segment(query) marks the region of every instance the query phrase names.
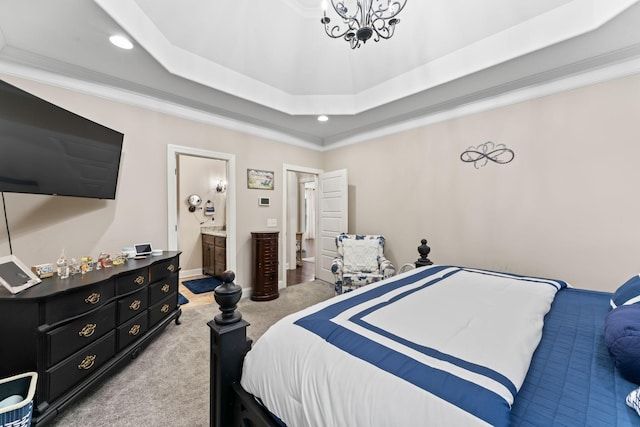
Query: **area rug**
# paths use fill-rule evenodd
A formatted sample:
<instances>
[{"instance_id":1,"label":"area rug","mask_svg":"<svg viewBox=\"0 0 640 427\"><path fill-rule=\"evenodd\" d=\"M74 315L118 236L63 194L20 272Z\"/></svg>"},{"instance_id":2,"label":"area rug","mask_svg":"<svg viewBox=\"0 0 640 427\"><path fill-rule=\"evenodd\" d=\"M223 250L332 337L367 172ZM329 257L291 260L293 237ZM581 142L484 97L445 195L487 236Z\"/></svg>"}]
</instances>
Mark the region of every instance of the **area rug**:
<instances>
[{"instance_id":1,"label":"area rug","mask_svg":"<svg viewBox=\"0 0 640 427\"><path fill-rule=\"evenodd\" d=\"M212 277L207 277L205 278L183 281L182 284L189 289L192 293L197 294L213 291L216 287L222 283L219 279Z\"/></svg>"},{"instance_id":2,"label":"area rug","mask_svg":"<svg viewBox=\"0 0 640 427\"><path fill-rule=\"evenodd\" d=\"M178 293L178 304L180 305L184 305L189 303L189 301L185 296L180 293Z\"/></svg>"}]
</instances>

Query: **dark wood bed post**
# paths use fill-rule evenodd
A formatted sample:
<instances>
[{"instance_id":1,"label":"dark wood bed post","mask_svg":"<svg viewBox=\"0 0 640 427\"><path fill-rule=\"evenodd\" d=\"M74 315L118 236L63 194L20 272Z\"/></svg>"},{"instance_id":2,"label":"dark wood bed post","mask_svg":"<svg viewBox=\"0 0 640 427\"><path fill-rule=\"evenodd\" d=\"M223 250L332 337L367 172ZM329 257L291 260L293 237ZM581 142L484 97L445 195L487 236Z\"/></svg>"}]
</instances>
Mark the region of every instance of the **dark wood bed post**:
<instances>
[{"instance_id":1,"label":"dark wood bed post","mask_svg":"<svg viewBox=\"0 0 640 427\"><path fill-rule=\"evenodd\" d=\"M431 249L427 244L427 240L422 238L421 244L417 249L421 257L415 262L415 266L418 267L432 265L433 263L428 257Z\"/></svg>"},{"instance_id":2,"label":"dark wood bed post","mask_svg":"<svg viewBox=\"0 0 640 427\"><path fill-rule=\"evenodd\" d=\"M236 311L237 304L242 295L242 288L234 283L235 273L228 269L221 275L222 283L214 291L214 297L220 308L221 313L217 315L208 324L211 329L210 378L210 427L228 427L234 425L234 405L236 401L233 384L240 381L243 360L253 341L247 338L246 331L249 323L242 319L241 313Z\"/></svg>"}]
</instances>

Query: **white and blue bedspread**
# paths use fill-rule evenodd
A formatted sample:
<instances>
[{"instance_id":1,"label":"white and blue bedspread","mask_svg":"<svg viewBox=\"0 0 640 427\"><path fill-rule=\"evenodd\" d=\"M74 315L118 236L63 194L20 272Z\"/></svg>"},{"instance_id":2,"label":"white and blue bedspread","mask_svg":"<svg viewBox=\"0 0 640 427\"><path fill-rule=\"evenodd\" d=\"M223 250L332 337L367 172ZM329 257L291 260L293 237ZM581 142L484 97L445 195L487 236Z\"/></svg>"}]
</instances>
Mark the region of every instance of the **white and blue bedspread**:
<instances>
[{"instance_id":1,"label":"white and blue bedspread","mask_svg":"<svg viewBox=\"0 0 640 427\"><path fill-rule=\"evenodd\" d=\"M512 403L526 375L534 351L540 340L544 319L558 290L567 286L565 282L448 266L432 266L415 270L334 298L287 317L273 326L261 337L245 359L241 383L244 389L258 397L269 410L289 426L374 426L415 425L472 426L479 425L508 426Z\"/></svg>"}]
</instances>

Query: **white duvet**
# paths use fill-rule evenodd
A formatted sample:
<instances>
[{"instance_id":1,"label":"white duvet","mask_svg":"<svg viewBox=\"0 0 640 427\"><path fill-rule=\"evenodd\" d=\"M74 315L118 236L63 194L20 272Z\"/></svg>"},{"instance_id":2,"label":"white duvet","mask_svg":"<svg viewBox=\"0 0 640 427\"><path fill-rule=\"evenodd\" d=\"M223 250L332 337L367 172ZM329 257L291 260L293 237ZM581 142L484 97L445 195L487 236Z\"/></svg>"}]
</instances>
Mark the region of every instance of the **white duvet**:
<instances>
[{"instance_id":1,"label":"white duvet","mask_svg":"<svg viewBox=\"0 0 640 427\"><path fill-rule=\"evenodd\" d=\"M544 316L548 311L558 289L567 285L562 282L445 266L433 266L418 269L331 299L285 318L271 327L257 342L245 359L241 383L244 389L256 396L272 413L290 427L442 425L448 426L509 425L509 408L526 375L532 355L540 340Z\"/></svg>"}]
</instances>

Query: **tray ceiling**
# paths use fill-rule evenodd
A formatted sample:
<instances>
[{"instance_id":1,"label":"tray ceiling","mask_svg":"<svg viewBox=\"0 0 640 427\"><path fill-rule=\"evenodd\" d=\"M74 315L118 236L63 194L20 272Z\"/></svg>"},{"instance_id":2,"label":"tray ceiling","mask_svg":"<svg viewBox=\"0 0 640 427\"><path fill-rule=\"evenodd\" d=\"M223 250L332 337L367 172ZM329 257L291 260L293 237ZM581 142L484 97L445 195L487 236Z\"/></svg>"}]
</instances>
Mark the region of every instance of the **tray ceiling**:
<instances>
[{"instance_id":1,"label":"tray ceiling","mask_svg":"<svg viewBox=\"0 0 640 427\"><path fill-rule=\"evenodd\" d=\"M153 0L67 0L54 2L39 0L0 0L0 71L69 86L69 81L84 82L84 91L89 87L111 88L170 103L201 114L271 132L274 137L313 146L324 147L486 99L626 61L635 61L640 55L640 35L636 28L640 18L638 0L538 0L534 2L521 0L408 0L393 38L351 50L346 42L327 38L319 21L322 14L321 0L221 1L185 0L176 3ZM108 43L108 35L125 33L134 41L134 49L122 52ZM329 114L329 123L318 123L314 118L319 114Z\"/></svg>"}]
</instances>

